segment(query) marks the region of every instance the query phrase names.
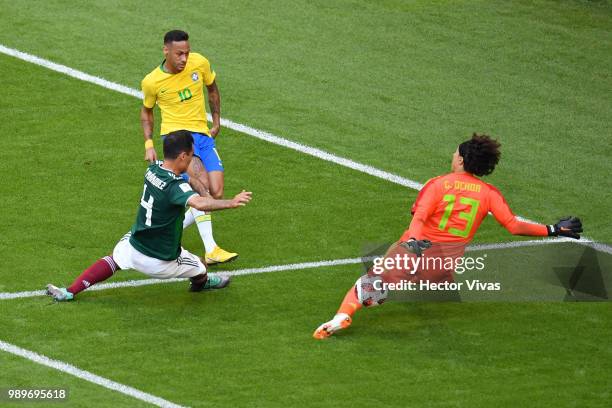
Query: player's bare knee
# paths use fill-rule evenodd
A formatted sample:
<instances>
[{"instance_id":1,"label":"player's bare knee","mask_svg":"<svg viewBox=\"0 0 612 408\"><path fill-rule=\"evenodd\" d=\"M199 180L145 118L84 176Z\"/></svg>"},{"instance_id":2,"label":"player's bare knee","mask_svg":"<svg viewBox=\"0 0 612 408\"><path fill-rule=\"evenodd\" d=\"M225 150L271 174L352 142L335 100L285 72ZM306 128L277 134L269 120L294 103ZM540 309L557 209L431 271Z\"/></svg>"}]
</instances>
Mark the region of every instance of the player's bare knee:
<instances>
[{"instance_id":1,"label":"player's bare knee","mask_svg":"<svg viewBox=\"0 0 612 408\"><path fill-rule=\"evenodd\" d=\"M210 193L215 199L219 199L223 198L224 192L224 181L223 172L214 171L209 173L208 172L208 176L210 185Z\"/></svg>"},{"instance_id":2,"label":"player's bare knee","mask_svg":"<svg viewBox=\"0 0 612 408\"><path fill-rule=\"evenodd\" d=\"M212 188L210 192L212 197L216 199L222 199L223 197L224 191L222 186L220 189L216 189L216 190Z\"/></svg>"}]
</instances>

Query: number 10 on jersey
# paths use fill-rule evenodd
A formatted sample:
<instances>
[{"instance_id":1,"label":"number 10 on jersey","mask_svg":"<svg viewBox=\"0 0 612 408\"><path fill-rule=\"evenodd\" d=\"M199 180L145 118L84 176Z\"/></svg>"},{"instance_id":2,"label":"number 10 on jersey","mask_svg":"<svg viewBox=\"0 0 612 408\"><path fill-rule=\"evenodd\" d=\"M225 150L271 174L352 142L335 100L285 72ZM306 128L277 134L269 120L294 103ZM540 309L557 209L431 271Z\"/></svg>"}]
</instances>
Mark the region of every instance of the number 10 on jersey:
<instances>
[{"instance_id":1,"label":"number 10 on jersey","mask_svg":"<svg viewBox=\"0 0 612 408\"><path fill-rule=\"evenodd\" d=\"M192 95L192 93L189 88L186 88L178 92L181 103L182 102L186 100L191 99Z\"/></svg>"}]
</instances>

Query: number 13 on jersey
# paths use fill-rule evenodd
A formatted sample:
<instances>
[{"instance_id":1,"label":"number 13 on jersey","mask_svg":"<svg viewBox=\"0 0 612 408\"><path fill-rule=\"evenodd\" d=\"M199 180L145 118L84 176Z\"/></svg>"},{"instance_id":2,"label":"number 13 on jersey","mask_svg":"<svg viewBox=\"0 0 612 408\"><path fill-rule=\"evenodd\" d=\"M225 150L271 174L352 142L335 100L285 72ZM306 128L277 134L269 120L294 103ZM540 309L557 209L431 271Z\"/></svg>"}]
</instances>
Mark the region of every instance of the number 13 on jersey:
<instances>
[{"instance_id":1,"label":"number 13 on jersey","mask_svg":"<svg viewBox=\"0 0 612 408\"><path fill-rule=\"evenodd\" d=\"M442 231L446 230L449 219L455 215L466 222L465 228L461 230L453 227L448 228L448 232L453 235L465 238L469 235L473 226L480 203L481 201L467 197L460 197L459 202L464 205L469 205L469 211L456 212L453 215L453 211L456 201L456 195L452 194L448 194L443 196L443 200L448 203L445 208L445 211L441 219L438 227Z\"/></svg>"}]
</instances>

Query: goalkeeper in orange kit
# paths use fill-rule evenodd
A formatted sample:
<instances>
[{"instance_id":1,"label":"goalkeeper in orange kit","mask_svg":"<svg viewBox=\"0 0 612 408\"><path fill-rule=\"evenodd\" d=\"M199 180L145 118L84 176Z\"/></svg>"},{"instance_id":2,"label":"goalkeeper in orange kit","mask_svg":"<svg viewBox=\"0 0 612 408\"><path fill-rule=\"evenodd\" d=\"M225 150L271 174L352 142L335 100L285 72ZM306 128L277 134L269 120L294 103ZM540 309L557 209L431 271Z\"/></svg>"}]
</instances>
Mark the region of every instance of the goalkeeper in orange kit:
<instances>
[{"instance_id":1,"label":"goalkeeper in orange kit","mask_svg":"<svg viewBox=\"0 0 612 408\"><path fill-rule=\"evenodd\" d=\"M492 173L500 158L500 144L489 136L474 134L471 139L460 144L453 155L450 173L430 179L421 190L412 208L413 217L409 227L397 242L390 247L382 261L407 256L417 259L426 253L426 257L441 257L455 259L462 257L465 247L473 238L481 223L489 212L513 235L540 236L563 236L579 239L582 228L581 221L575 217L567 217L552 225L534 224L518 220L509 207L499 190L477 178ZM355 285L349 289L341 305L333 319L320 325L312 336L317 339L327 338L335 332L351 325L353 314L364 306L376 306L385 300L388 291L381 289L381 282L396 283L402 280L414 282L425 280L437 282L453 282L453 270L442 267L425 267L426 263L411 262L411 267L386 266L383 273L370 271L358 279Z\"/></svg>"}]
</instances>

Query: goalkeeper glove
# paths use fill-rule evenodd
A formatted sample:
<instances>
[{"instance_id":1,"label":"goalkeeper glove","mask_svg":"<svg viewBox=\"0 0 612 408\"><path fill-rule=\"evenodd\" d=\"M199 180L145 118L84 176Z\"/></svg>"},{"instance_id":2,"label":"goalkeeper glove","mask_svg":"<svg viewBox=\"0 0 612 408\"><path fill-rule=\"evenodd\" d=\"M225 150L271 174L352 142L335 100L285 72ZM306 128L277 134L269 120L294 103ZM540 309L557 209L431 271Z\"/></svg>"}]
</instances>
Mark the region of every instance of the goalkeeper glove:
<instances>
[{"instance_id":1,"label":"goalkeeper glove","mask_svg":"<svg viewBox=\"0 0 612 408\"><path fill-rule=\"evenodd\" d=\"M580 239L580 233L583 232L582 224L580 219L572 216L568 216L563 218L557 223L553 225L547 225L548 233L549 236L561 236L568 237L576 239Z\"/></svg>"},{"instance_id":2,"label":"goalkeeper glove","mask_svg":"<svg viewBox=\"0 0 612 408\"><path fill-rule=\"evenodd\" d=\"M399 244L411 252L415 253L418 257L422 257L424 251L432 246L431 241L427 240L416 240L415 238L411 238L407 241L402 242Z\"/></svg>"}]
</instances>

